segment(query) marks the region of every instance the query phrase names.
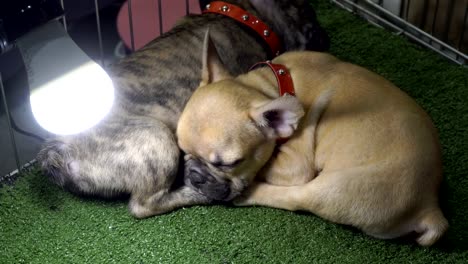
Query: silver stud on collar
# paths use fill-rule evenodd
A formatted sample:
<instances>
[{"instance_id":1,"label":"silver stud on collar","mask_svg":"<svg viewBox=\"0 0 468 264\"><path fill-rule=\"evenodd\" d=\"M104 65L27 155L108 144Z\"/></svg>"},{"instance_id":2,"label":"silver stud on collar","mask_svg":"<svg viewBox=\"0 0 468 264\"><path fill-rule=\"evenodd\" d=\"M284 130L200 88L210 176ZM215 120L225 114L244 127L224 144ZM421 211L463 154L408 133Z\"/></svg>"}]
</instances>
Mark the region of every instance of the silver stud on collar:
<instances>
[{"instance_id":1,"label":"silver stud on collar","mask_svg":"<svg viewBox=\"0 0 468 264\"><path fill-rule=\"evenodd\" d=\"M268 30L264 30L263 34L265 34L263 35L267 37L271 34L270 33Z\"/></svg>"},{"instance_id":2,"label":"silver stud on collar","mask_svg":"<svg viewBox=\"0 0 468 264\"><path fill-rule=\"evenodd\" d=\"M250 18L249 17L247 14L244 14L242 17L243 20L246 21Z\"/></svg>"},{"instance_id":3,"label":"silver stud on collar","mask_svg":"<svg viewBox=\"0 0 468 264\"><path fill-rule=\"evenodd\" d=\"M206 9L210 9L210 4L207 4L206 7Z\"/></svg>"},{"instance_id":4,"label":"silver stud on collar","mask_svg":"<svg viewBox=\"0 0 468 264\"><path fill-rule=\"evenodd\" d=\"M278 72L280 75L284 75L285 74L285 70L283 69L279 69Z\"/></svg>"},{"instance_id":5,"label":"silver stud on collar","mask_svg":"<svg viewBox=\"0 0 468 264\"><path fill-rule=\"evenodd\" d=\"M230 8L226 5L225 5L220 9L224 12L227 12L229 9Z\"/></svg>"}]
</instances>

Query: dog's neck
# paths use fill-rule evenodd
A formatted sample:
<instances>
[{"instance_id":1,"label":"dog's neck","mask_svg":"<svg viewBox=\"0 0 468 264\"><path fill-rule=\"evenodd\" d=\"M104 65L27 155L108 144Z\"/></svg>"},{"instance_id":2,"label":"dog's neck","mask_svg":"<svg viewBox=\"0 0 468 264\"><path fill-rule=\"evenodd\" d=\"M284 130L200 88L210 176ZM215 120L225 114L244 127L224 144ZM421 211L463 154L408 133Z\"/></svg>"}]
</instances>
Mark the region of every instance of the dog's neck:
<instances>
[{"instance_id":1,"label":"dog's neck","mask_svg":"<svg viewBox=\"0 0 468 264\"><path fill-rule=\"evenodd\" d=\"M235 79L239 82L245 86L255 90L261 94L268 99L272 99L280 97L279 89L277 80L275 75L271 69L267 67L263 67L239 76ZM252 85L253 82L256 85Z\"/></svg>"},{"instance_id":2,"label":"dog's neck","mask_svg":"<svg viewBox=\"0 0 468 264\"><path fill-rule=\"evenodd\" d=\"M284 65L280 64L275 64L268 60L268 61L259 62L254 65L250 68L250 71L260 66L266 66L270 68L274 74L276 78L278 87L278 91L280 96L287 94L294 96L295 95L295 91L294 84L292 80L292 77L288 69Z\"/></svg>"}]
</instances>

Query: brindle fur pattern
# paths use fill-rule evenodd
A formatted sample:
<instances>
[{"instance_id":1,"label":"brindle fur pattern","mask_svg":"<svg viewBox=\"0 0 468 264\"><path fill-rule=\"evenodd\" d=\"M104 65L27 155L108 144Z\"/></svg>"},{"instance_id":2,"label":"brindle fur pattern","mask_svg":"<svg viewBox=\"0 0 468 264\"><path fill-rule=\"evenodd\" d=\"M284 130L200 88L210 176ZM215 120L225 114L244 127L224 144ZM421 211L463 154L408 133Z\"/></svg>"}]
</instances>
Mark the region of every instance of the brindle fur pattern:
<instances>
[{"instance_id":1,"label":"brindle fur pattern","mask_svg":"<svg viewBox=\"0 0 468 264\"><path fill-rule=\"evenodd\" d=\"M200 82L202 52L204 36L208 28L212 39L230 73L236 75L246 72L255 62L267 59L268 52L263 42L251 31L230 18L215 14L189 15L181 20L177 26L130 56L115 63L108 70L115 85L115 100L112 110L104 120L95 127L77 135L56 137L47 141L38 155L37 159L41 167L54 183L76 194L109 197L124 193L130 194L129 210L133 215L140 218L165 213L183 206L211 203L210 199L188 186L173 187L178 172L180 153L174 133L179 116L187 100ZM326 50L328 46L328 38L315 19L315 14L306 1L243 1L227 1L238 5L259 17L277 32L288 50L305 49Z\"/></svg>"}]
</instances>

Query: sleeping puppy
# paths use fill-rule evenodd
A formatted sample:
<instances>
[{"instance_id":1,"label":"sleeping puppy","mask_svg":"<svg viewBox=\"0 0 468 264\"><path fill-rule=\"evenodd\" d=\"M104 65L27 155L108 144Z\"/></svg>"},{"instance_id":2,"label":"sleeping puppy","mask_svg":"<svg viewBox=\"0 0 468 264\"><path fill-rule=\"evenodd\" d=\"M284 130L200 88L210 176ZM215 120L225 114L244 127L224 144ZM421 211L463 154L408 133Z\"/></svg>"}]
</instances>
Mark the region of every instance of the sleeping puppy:
<instances>
[{"instance_id":1,"label":"sleeping puppy","mask_svg":"<svg viewBox=\"0 0 468 264\"><path fill-rule=\"evenodd\" d=\"M390 239L417 232L417 243L424 246L433 245L444 233L449 226L438 205L438 189L442 178L441 153L436 130L429 116L411 98L388 81L374 73L355 65L343 62L328 54L313 52L289 52L278 57L272 62L285 65L290 71L297 96L279 96L275 76L269 68L260 68L235 78L229 75L217 57L215 49L211 48L205 55L201 85L190 98L179 120L177 131L178 144L186 154L186 182L213 199L229 201L235 197L234 204L241 206L260 205L295 211L301 210L310 212L336 223L354 226L375 238ZM275 148L277 138L290 138L285 143ZM247 190L239 196L243 189L248 186Z\"/></svg>"}]
</instances>

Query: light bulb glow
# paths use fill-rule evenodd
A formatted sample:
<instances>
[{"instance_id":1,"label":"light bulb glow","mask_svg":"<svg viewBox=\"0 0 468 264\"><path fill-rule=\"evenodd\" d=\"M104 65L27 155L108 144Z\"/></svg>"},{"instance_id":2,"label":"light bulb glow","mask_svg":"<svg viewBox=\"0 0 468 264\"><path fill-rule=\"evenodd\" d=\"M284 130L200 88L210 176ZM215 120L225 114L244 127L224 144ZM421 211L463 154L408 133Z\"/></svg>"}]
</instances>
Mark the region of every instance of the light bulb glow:
<instances>
[{"instance_id":1,"label":"light bulb glow","mask_svg":"<svg viewBox=\"0 0 468 264\"><path fill-rule=\"evenodd\" d=\"M52 133L62 135L69 135L78 133L86 130L95 125L106 116L112 106L114 98L114 90L112 81L106 72L99 65L92 61L88 61L75 69L44 84L31 92L30 101L33 114L37 122L45 129Z\"/></svg>"}]
</instances>

